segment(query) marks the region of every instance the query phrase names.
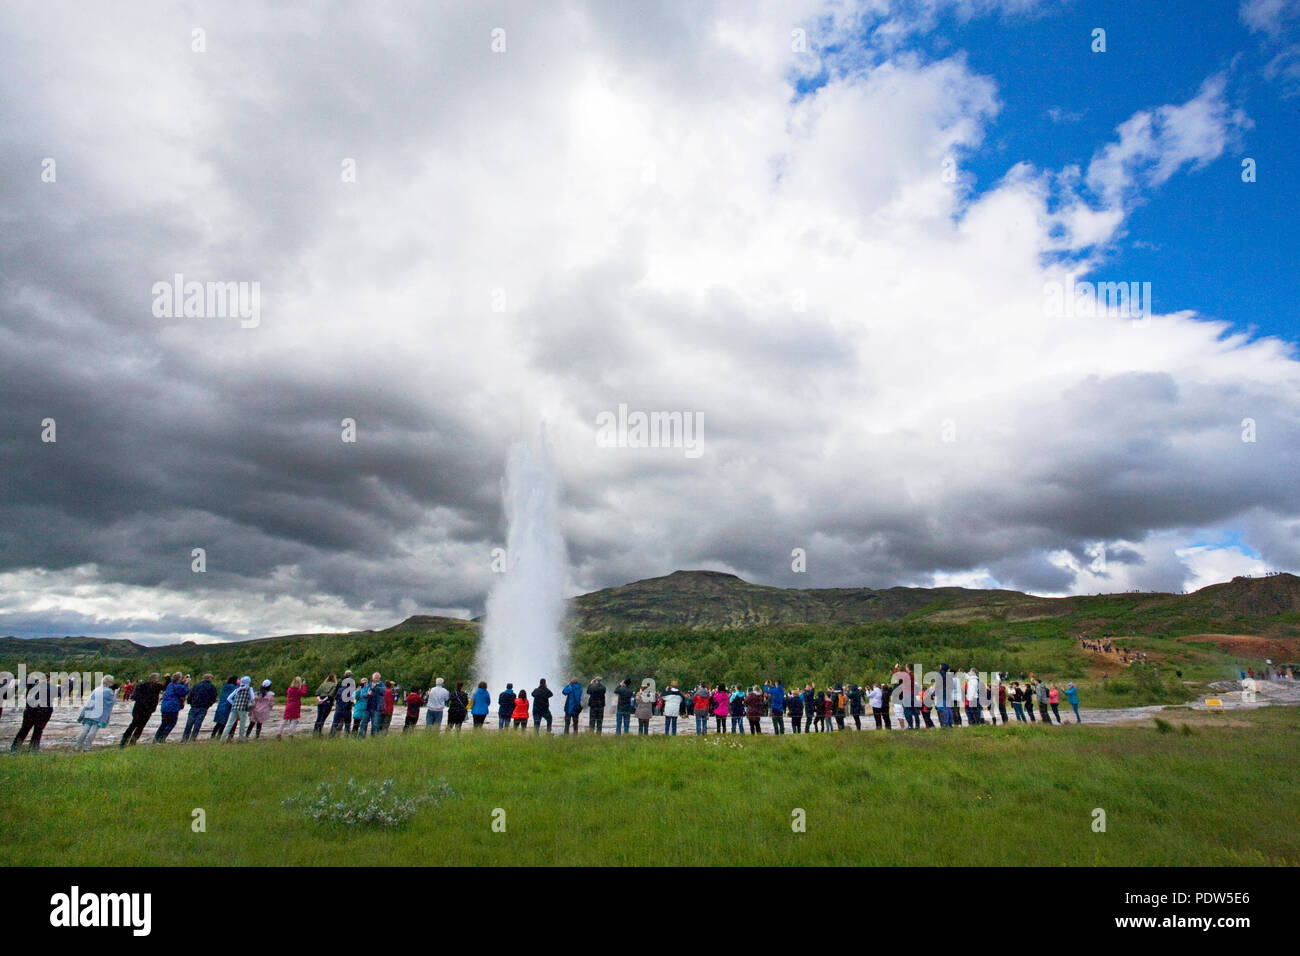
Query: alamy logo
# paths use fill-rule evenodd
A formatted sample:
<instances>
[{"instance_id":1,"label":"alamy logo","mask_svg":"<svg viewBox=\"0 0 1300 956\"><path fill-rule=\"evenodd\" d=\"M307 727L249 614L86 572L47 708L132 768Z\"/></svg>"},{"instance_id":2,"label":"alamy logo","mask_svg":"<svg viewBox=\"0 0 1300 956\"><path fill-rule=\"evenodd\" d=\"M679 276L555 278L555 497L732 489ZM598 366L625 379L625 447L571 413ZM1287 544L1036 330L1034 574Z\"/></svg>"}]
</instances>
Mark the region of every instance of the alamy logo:
<instances>
[{"instance_id":1,"label":"alamy logo","mask_svg":"<svg viewBox=\"0 0 1300 956\"><path fill-rule=\"evenodd\" d=\"M160 281L153 284L151 291L153 296L152 313L156 318L227 318L238 317L242 328L254 328L260 324L260 282L237 281L186 281L183 274L174 274L172 282Z\"/></svg>"},{"instance_id":2,"label":"alamy logo","mask_svg":"<svg viewBox=\"0 0 1300 956\"><path fill-rule=\"evenodd\" d=\"M703 453L703 412L629 411L626 403L619 403L617 412L603 411L596 416L596 444L603 448L682 448L686 458L699 458Z\"/></svg>"},{"instance_id":3,"label":"alamy logo","mask_svg":"<svg viewBox=\"0 0 1300 956\"><path fill-rule=\"evenodd\" d=\"M136 937L149 935L151 928L151 893L81 893L78 886L73 885L68 893L56 893L51 898L50 924L55 927L130 927Z\"/></svg>"},{"instance_id":4,"label":"alamy logo","mask_svg":"<svg viewBox=\"0 0 1300 956\"><path fill-rule=\"evenodd\" d=\"M1063 282L1049 282L1044 285L1044 308L1047 316L1053 318L1065 318L1107 316L1127 318L1143 318L1151 314L1151 282L1076 282L1072 274Z\"/></svg>"}]
</instances>

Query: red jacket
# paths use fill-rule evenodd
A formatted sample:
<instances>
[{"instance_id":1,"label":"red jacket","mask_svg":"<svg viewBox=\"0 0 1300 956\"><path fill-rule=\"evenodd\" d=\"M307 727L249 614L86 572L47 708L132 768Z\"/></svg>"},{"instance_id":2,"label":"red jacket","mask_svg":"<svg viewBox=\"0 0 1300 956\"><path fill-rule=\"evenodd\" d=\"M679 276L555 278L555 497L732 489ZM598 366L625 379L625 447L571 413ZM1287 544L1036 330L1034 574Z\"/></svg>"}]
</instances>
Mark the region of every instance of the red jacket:
<instances>
[{"instance_id":1,"label":"red jacket","mask_svg":"<svg viewBox=\"0 0 1300 956\"><path fill-rule=\"evenodd\" d=\"M299 719L301 715L301 700L307 693L306 686L296 688L294 687L289 687L286 692L287 699L282 716L282 720L288 720Z\"/></svg>"},{"instance_id":2,"label":"red jacket","mask_svg":"<svg viewBox=\"0 0 1300 956\"><path fill-rule=\"evenodd\" d=\"M526 720L529 715L529 707L527 698L520 697L516 699L514 706L512 717L516 720Z\"/></svg>"},{"instance_id":3,"label":"red jacket","mask_svg":"<svg viewBox=\"0 0 1300 956\"><path fill-rule=\"evenodd\" d=\"M384 701L382 713L387 714L392 714L394 710L395 700L395 693L392 687L385 686Z\"/></svg>"}]
</instances>

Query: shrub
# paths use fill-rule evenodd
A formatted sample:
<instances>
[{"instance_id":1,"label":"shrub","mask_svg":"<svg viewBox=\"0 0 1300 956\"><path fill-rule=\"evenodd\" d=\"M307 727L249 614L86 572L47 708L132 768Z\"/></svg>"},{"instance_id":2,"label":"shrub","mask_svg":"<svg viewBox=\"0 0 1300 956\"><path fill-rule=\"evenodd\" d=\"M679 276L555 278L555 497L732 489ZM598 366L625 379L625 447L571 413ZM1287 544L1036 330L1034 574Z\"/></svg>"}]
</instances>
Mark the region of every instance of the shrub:
<instances>
[{"instance_id":1,"label":"shrub","mask_svg":"<svg viewBox=\"0 0 1300 956\"><path fill-rule=\"evenodd\" d=\"M394 780L388 779L376 784L359 784L351 778L340 788L335 783L322 782L312 791L307 791L283 800L282 806L299 809L308 818L327 825L398 827L408 821L422 805L438 803L456 796L444 777L426 786L424 791L413 796L400 796L394 792Z\"/></svg>"}]
</instances>

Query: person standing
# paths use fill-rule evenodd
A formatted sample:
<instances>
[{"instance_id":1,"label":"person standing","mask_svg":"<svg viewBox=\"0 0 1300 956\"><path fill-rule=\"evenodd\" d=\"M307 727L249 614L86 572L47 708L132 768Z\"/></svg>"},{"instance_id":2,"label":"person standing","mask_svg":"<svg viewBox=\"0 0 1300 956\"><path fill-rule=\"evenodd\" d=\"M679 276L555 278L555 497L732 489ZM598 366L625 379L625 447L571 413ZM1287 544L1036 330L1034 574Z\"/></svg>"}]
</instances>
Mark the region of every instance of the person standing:
<instances>
[{"instance_id":1,"label":"person standing","mask_svg":"<svg viewBox=\"0 0 1300 956\"><path fill-rule=\"evenodd\" d=\"M450 697L450 693L444 686L444 680L441 676L435 679L435 685L429 692L426 710L426 726L439 727L442 723L445 709Z\"/></svg>"},{"instance_id":2,"label":"person standing","mask_svg":"<svg viewBox=\"0 0 1300 956\"><path fill-rule=\"evenodd\" d=\"M627 677L615 688L616 704L616 736L625 733L630 733L630 722L632 713L634 709L634 702L635 692L631 685L631 678Z\"/></svg>"},{"instance_id":3,"label":"person standing","mask_svg":"<svg viewBox=\"0 0 1300 956\"><path fill-rule=\"evenodd\" d=\"M952 677L947 663L941 663L935 685L934 698L934 706L937 711L941 728L947 728L952 726L952 721L950 709L952 698Z\"/></svg>"},{"instance_id":4,"label":"person standing","mask_svg":"<svg viewBox=\"0 0 1300 956\"><path fill-rule=\"evenodd\" d=\"M603 683L601 676L597 675L587 688L589 720L589 731L599 735L603 732L603 714L606 703L607 689Z\"/></svg>"},{"instance_id":5,"label":"person standing","mask_svg":"<svg viewBox=\"0 0 1300 956\"><path fill-rule=\"evenodd\" d=\"M521 731L525 730L529 716L529 708L527 695L526 691L521 689L518 694L514 703L512 716L514 728Z\"/></svg>"},{"instance_id":6,"label":"person standing","mask_svg":"<svg viewBox=\"0 0 1300 956\"><path fill-rule=\"evenodd\" d=\"M774 733L781 736L785 733L784 717L785 711L785 692L781 679L777 678L773 683L764 686L764 692L767 698Z\"/></svg>"},{"instance_id":7,"label":"person standing","mask_svg":"<svg viewBox=\"0 0 1300 956\"><path fill-rule=\"evenodd\" d=\"M313 728L312 735L316 737L322 737L325 723L334 707L335 695L338 685L335 673L330 673L326 679L317 687L315 694L317 705L317 712Z\"/></svg>"},{"instance_id":8,"label":"person standing","mask_svg":"<svg viewBox=\"0 0 1300 956\"><path fill-rule=\"evenodd\" d=\"M816 719L816 715L818 707L816 699L815 683L806 684L802 695L803 699L803 707L805 720L804 729L805 734L811 732L811 728Z\"/></svg>"},{"instance_id":9,"label":"person standing","mask_svg":"<svg viewBox=\"0 0 1300 956\"><path fill-rule=\"evenodd\" d=\"M1025 720L1022 705L1022 693L1019 682L1012 682L1010 697L1011 705L1017 722L1024 722Z\"/></svg>"},{"instance_id":10,"label":"person standing","mask_svg":"<svg viewBox=\"0 0 1300 956\"><path fill-rule=\"evenodd\" d=\"M470 704L469 698L463 689L463 682L457 682L454 690L447 699L446 712L448 728L448 732L454 731L458 732L462 729Z\"/></svg>"},{"instance_id":11,"label":"person standing","mask_svg":"<svg viewBox=\"0 0 1300 956\"><path fill-rule=\"evenodd\" d=\"M707 686L702 680L694 692L692 698L692 710L695 720L695 733L700 736L706 736L708 732L708 722L711 705L711 696Z\"/></svg>"},{"instance_id":12,"label":"person standing","mask_svg":"<svg viewBox=\"0 0 1300 956\"><path fill-rule=\"evenodd\" d=\"M189 711L182 738L183 743L192 739L197 740L208 709L216 702L218 695L211 673L206 673L198 683L190 690L188 698Z\"/></svg>"},{"instance_id":13,"label":"person standing","mask_svg":"<svg viewBox=\"0 0 1300 956\"><path fill-rule=\"evenodd\" d=\"M638 722L638 735L649 735L649 720L653 715L657 697L655 683L648 678L643 681L636 697L635 712Z\"/></svg>"},{"instance_id":14,"label":"person standing","mask_svg":"<svg viewBox=\"0 0 1300 956\"><path fill-rule=\"evenodd\" d=\"M554 695L547 685L543 677L539 682L538 687L534 689L532 696L533 720L535 732L540 732L540 724L544 719L549 734L552 730L552 715L550 709L550 700Z\"/></svg>"},{"instance_id":15,"label":"person standing","mask_svg":"<svg viewBox=\"0 0 1300 956\"><path fill-rule=\"evenodd\" d=\"M1040 680L1035 680L1035 692L1039 707L1039 712L1043 722L1050 725L1051 721L1048 712L1048 705L1050 698L1050 694L1048 686Z\"/></svg>"},{"instance_id":16,"label":"person standing","mask_svg":"<svg viewBox=\"0 0 1300 956\"><path fill-rule=\"evenodd\" d=\"M570 679L561 692L565 698L564 709L564 735L570 733L570 727L575 735L579 732L578 722L582 707L583 688L576 677Z\"/></svg>"},{"instance_id":17,"label":"person standing","mask_svg":"<svg viewBox=\"0 0 1300 956\"><path fill-rule=\"evenodd\" d=\"M397 697L397 689L394 682L390 680L382 682L383 690L382 716L380 729L386 733L389 728L394 714Z\"/></svg>"},{"instance_id":18,"label":"person standing","mask_svg":"<svg viewBox=\"0 0 1300 956\"><path fill-rule=\"evenodd\" d=\"M513 717L516 699L516 695L512 682L506 684L505 688L498 696L498 730L507 729Z\"/></svg>"},{"instance_id":19,"label":"person standing","mask_svg":"<svg viewBox=\"0 0 1300 956\"><path fill-rule=\"evenodd\" d=\"M425 699L419 687L414 687L406 694L405 701L406 713L403 728L403 733L418 725L420 716L420 711Z\"/></svg>"},{"instance_id":20,"label":"person standing","mask_svg":"<svg viewBox=\"0 0 1300 956\"><path fill-rule=\"evenodd\" d=\"M379 672L374 672L371 677L366 697L365 718L369 726L369 732L372 738L384 730L383 715L386 698L387 687ZM363 725L362 736L366 736L367 728Z\"/></svg>"},{"instance_id":21,"label":"person standing","mask_svg":"<svg viewBox=\"0 0 1300 956\"><path fill-rule=\"evenodd\" d=\"M750 735L761 734L761 728L760 724L764 700L764 696L759 687L756 685L751 687L744 700L745 710L745 716L748 722Z\"/></svg>"},{"instance_id":22,"label":"person standing","mask_svg":"<svg viewBox=\"0 0 1300 956\"><path fill-rule=\"evenodd\" d=\"M677 723L684 701L683 693L677 686L675 681L669 681L662 695L663 701L664 735L675 736L677 733Z\"/></svg>"},{"instance_id":23,"label":"person standing","mask_svg":"<svg viewBox=\"0 0 1300 956\"><path fill-rule=\"evenodd\" d=\"M968 727L983 723L982 711L979 698L980 684L979 678L973 666L966 675L965 688L965 709Z\"/></svg>"},{"instance_id":24,"label":"person standing","mask_svg":"<svg viewBox=\"0 0 1300 956\"><path fill-rule=\"evenodd\" d=\"M473 728L477 730L483 727L486 719L490 712L492 702L486 681L481 681L475 690L472 703L471 713L473 721Z\"/></svg>"},{"instance_id":25,"label":"person standing","mask_svg":"<svg viewBox=\"0 0 1300 956\"><path fill-rule=\"evenodd\" d=\"M1060 694L1058 689L1054 683L1049 687L1049 704L1052 712L1058 725L1062 723L1060 716L1058 707Z\"/></svg>"},{"instance_id":26,"label":"person standing","mask_svg":"<svg viewBox=\"0 0 1300 956\"><path fill-rule=\"evenodd\" d=\"M369 711L368 710L371 690L369 678L363 677L354 692L351 707L351 731L355 736L366 737L370 727Z\"/></svg>"},{"instance_id":27,"label":"person standing","mask_svg":"<svg viewBox=\"0 0 1300 956\"><path fill-rule=\"evenodd\" d=\"M240 733L241 727L246 721L252 706L251 676L245 675L239 679L239 683L228 699L230 706L227 719L227 727L224 738L227 743L233 741L241 741L244 735Z\"/></svg>"},{"instance_id":28,"label":"person standing","mask_svg":"<svg viewBox=\"0 0 1300 956\"><path fill-rule=\"evenodd\" d=\"M40 672L27 675L26 682L23 714L20 728L11 745L11 751L16 751L31 733L30 747L31 751L38 751L43 732L53 713L53 703L51 686L46 675Z\"/></svg>"},{"instance_id":29,"label":"person standing","mask_svg":"<svg viewBox=\"0 0 1300 956\"><path fill-rule=\"evenodd\" d=\"M1076 719L1076 723L1081 723L1081 719L1079 709L1079 702L1078 689L1072 681L1067 683L1064 694L1072 708Z\"/></svg>"},{"instance_id":30,"label":"person standing","mask_svg":"<svg viewBox=\"0 0 1300 956\"><path fill-rule=\"evenodd\" d=\"M730 711L730 695L724 684L718 683L712 696L713 714L715 718L716 732L725 735L727 721Z\"/></svg>"},{"instance_id":31,"label":"person standing","mask_svg":"<svg viewBox=\"0 0 1300 956\"><path fill-rule=\"evenodd\" d=\"M90 750L98 730L108 726L115 701L115 694L113 688L113 676L104 676L100 687L93 690L78 716L78 722L82 724L82 728L74 745L74 749L85 751Z\"/></svg>"},{"instance_id":32,"label":"person standing","mask_svg":"<svg viewBox=\"0 0 1300 956\"><path fill-rule=\"evenodd\" d=\"M745 696L738 685L732 685L729 697L728 706L730 718L730 729L733 734L744 734Z\"/></svg>"},{"instance_id":33,"label":"person standing","mask_svg":"<svg viewBox=\"0 0 1300 956\"><path fill-rule=\"evenodd\" d=\"M238 687L238 678L234 675L227 677L218 695L216 710L214 714L214 725L210 735L210 739L220 739L223 735L231 708L230 697Z\"/></svg>"},{"instance_id":34,"label":"person standing","mask_svg":"<svg viewBox=\"0 0 1300 956\"><path fill-rule=\"evenodd\" d=\"M997 683L998 701L998 711L1003 725L1008 724L1007 703L1008 696L1006 688L1002 681L998 679Z\"/></svg>"},{"instance_id":35,"label":"person standing","mask_svg":"<svg viewBox=\"0 0 1300 956\"><path fill-rule=\"evenodd\" d=\"M134 690L132 718L121 739L119 747L136 744L144 727L157 707L164 686L159 682L159 673L152 673L147 680L137 685Z\"/></svg>"},{"instance_id":36,"label":"person standing","mask_svg":"<svg viewBox=\"0 0 1300 956\"><path fill-rule=\"evenodd\" d=\"M802 695L799 693L793 693L786 698L786 708L791 720L791 726L794 734L800 734L803 714L803 708L804 704Z\"/></svg>"},{"instance_id":37,"label":"person standing","mask_svg":"<svg viewBox=\"0 0 1300 956\"><path fill-rule=\"evenodd\" d=\"M276 740L282 740L284 735L292 736L295 732L301 717L301 703L307 692L305 681L301 676L295 676L286 692L286 702L282 716L280 728L276 735Z\"/></svg>"},{"instance_id":38,"label":"person standing","mask_svg":"<svg viewBox=\"0 0 1300 956\"><path fill-rule=\"evenodd\" d=\"M878 731L883 728L883 688L878 684L873 684L869 694L869 703L872 709L875 727Z\"/></svg>"},{"instance_id":39,"label":"person standing","mask_svg":"<svg viewBox=\"0 0 1300 956\"><path fill-rule=\"evenodd\" d=\"M189 686L183 681L183 675L179 672L175 672L172 676L161 697L160 712L160 724L154 736L155 743L163 743L174 728L178 720L179 713L184 704L189 691Z\"/></svg>"},{"instance_id":40,"label":"person standing","mask_svg":"<svg viewBox=\"0 0 1300 956\"><path fill-rule=\"evenodd\" d=\"M245 732L245 738L254 735L258 739L265 723L270 720L275 698L271 679L265 679L254 696L252 706L249 715L249 722Z\"/></svg>"},{"instance_id":41,"label":"person standing","mask_svg":"<svg viewBox=\"0 0 1300 956\"><path fill-rule=\"evenodd\" d=\"M837 684L832 699L832 712L837 730L841 731L845 730L845 713L847 705L847 697L842 684Z\"/></svg>"},{"instance_id":42,"label":"person standing","mask_svg":"<svg viewBox=\"0 0 1300 956\"><path fill-rule=\"evenodd\" d=\"M851 681L846 694L849 707L849 715L853 718L856 730L861 730L861 719L864 714L862 687Z\"/></svg>"}]
</instances>

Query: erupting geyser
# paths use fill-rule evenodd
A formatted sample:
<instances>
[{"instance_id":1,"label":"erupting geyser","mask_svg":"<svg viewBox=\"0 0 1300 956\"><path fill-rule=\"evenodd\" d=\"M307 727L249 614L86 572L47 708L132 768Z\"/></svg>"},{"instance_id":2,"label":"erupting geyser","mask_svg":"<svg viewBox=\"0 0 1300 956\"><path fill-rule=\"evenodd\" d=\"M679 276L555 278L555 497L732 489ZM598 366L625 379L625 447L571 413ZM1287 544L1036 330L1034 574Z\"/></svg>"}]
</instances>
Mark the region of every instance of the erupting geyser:
<instances>
[{"instance_id":1,"label":"erupting geyser","mask_svg":"<svg viewBox=\"0 0 1300 956\"><path fill-rule=\"evenodd\" d=\"M564 588L567 576L567 560L564 542L559 530L559 488L544 436L535 449L526 442L515 442L510 449L505 476L504 503L508 525L505 572L497 576L488 599L478 667L494 697L508 681L530 693L542 677L557 694L567 678L560 670L567 656L561 627L565 611Z\"/></svg>"}]
</instances>

